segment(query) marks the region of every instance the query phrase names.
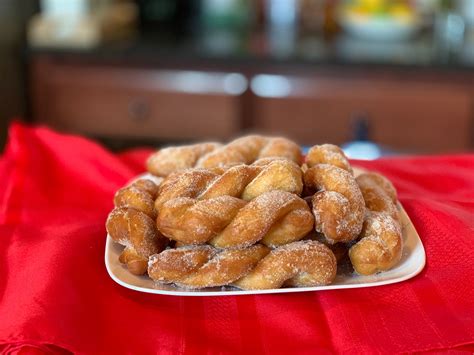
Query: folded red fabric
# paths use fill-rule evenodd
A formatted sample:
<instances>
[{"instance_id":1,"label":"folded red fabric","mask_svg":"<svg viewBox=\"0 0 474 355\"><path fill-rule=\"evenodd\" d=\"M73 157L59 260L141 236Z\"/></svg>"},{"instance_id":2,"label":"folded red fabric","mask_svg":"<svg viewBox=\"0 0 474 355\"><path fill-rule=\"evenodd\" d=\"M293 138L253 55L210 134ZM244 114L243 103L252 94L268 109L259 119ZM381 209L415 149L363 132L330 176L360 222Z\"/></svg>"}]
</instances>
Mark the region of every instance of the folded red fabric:
<instances>
[{"instance_id":1,"label":"folded red fabric","mask_svg":"<svg viewBox=\"0 0 474 355\"><path fill-rule=\"evenodd\" d=\"M380 171L391 179L398 189L401 201L422 238L427 254L427 265L420 275L405 282L381 287L274 295L194 298L143 294L123 288L110 279L104 267L105 220L110 209L114 192L142 170L143 163L150 150L137 150L115 155L95 143L80 137L59 134L45 128L33 128L18 123L11 126L9 142L0 164L0 349L17 353L21 349L33 349L35 353L43 351L86 353L170 353L199 352L222 353L306 353L320 350L334 352L404 352L464 348L474 343L474 155L383 159L371 162L354 162L360 166Z\"/></svg>"}]
</instances>

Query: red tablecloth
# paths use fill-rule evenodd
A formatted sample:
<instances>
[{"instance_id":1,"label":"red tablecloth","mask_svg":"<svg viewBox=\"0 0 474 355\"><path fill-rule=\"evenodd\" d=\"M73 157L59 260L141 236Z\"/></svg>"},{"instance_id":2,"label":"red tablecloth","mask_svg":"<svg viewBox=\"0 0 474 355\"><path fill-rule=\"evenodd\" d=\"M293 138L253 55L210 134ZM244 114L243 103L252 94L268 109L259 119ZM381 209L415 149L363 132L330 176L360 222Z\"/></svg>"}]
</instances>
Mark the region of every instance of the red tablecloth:
<instances>
[{"instance_id":1,"label":"red tablecloth","mask_svg":"<svg viewBox=\"0 0 474 355\"><path fill-rule=\"evenodd\" d=\"M115 155L93 142L79 137L58 134L47 129L14 124L11 128L9 144L0 163L0 348L8 353L28 349L36 352L64 350L81 353L175 353L193 352L226 353L308 353L318 350L358 353L367 352L403 352L446 349L473 349L474 335L474 155L389 159L356 164L380 171L392 179L399 192L400 198L422 239L427 252L427 264L421 275L402 283L374 288L257 296L190 298L143 294L123 288L109 278L104 265L105 219L112 206L112 196L117 189L142 170L143 162L150 150L138 150Z\"/></svg>"}]
</instances>

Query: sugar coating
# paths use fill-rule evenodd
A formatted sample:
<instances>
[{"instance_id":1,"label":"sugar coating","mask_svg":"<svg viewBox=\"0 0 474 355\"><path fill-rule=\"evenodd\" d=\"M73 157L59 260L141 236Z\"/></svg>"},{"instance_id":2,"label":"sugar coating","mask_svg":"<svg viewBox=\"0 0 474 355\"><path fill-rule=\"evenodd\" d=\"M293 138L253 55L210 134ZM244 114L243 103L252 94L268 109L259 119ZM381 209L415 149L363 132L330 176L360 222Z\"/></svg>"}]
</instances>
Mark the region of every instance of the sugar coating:
<instances>
[{"instance_id":1,"label":"sugar coating","mask_svg":"<svg viewBox=\"0 0 474 355\"><path fill-rule=\"evenodd\" d=\"M345 170L335 166L327 164L317 164L306 171L304 176L305 184L318 192L312 198L313 211L315 218L315 230L324 234L328 241L332 243L339 242L349 242L356 239L361 232L365 211L365 203L361 192L352 174Z\"/></svg>"},{"instance_id":2,"label":"sugar coating","mask_svg":"<svg viewBox=\"0 0 474 355\"><path fill-rule=\"evenodd\" d=\"M107 219L106 226L107 232L114 241L126 247L123 251L120 257L121 262L126 263L132 273L141 274L146 271L143 262L147 260L149 256L159 252L165 248L168 240L159 233L153 219L142 211L129 207L116 207L109 215ZM137 267L136 260L140 260L142 266Z\"/></svg>"},{"instance_id":3,"label":"sugar coating","mask_svg":"<svg viewBox=\"0 0 474 355\"><path fill-rule=\"evenodd\" d=\"M287 233L288 242L300 239L310 231L313 225L313 219L306 202L296 195L285 191L273 190L260 195L248 203L232 196L221 196L204 200L198 200L187 198L179 198L168 201L161 208L157 220L158 229L169 238L188 244L195 244L209 242L215 247L226 248L230 247L235 248L250 246L266 237L268 233L277 234L279 228ZM266 244L267 240L262 241Z\"/></svg>"},{"instance_id":4,"label":"sugar coating","mask_svg":"<svg viewBox=\"0 0 474 355\"><path fill-rule=\"evenodd\" d=\"M117 191L114 197L114 203L115 207L127 207L136 209L141 211L153 218L157 217L154 205L155 198L158 188L151 180L137 180L137 181L128 186Z\"/></svg>"},{"instance_id":5,"label":"sugar coating","mask_svg":"<svg viewBox=\"0 0 474 355\"><path fill-rule=\"evenodd\" d=\"M292 286L315 286L332 282L336 273L336 263L334 255L327 247L317 241L301 241L288 244L273 250L258 244L244 249L218 249L207 246L198 246L166 250L161 253L150 258L148 271L151 278L157 282L170 283L189 289L231 285L247 289L277 288L286 284ZM184 273L170 275L163 272L170 267L186 269ZM204 263L194 263L196 254L207 253Z\"/></svg>"},{"instance_id":6,"label":"sugar coating","mask_svg":"<svg viewBox=\"0 0 474 355\"><path fill-rule=\"evenodd\" d=\"M323 144L314 146L309 150L305 160L307 166L312 167L318 164L327 164L335 166L345 170L352 174L354 173L347 158L344 154L342 150L338 146L330 144Z\"/></svg>"},{"instance_id":7,"label":"sugar coating","mask_svg":"<svg viewBox=\"0 0 474 355\"><path fill-rule=\"evenodd\" d=\"M159 150L150 156L147 161L147 170L154 175L159 176L167 176L173 172L182 170L194 167L196 163L202 156L219 148L221 144L213 142L207 142L198 144L165 148Z\"/></svg>"},{"instance_id":8,"label":"sugar coating","mask_svg":"<svg viewBox=\"0 0 474 355\"><path fill-rule=\"evenodd\" d=\"M219 166L223 166L237 163L250 164L260 158L275 157L283 157L293 161L299 164L301 157L301 151L299 146L295 143L287 139L279 137L267 137L256 135L252 135L239 138L225 145L200 157L196 164L197 167L203 167L207 168Z\"/></svg>"},{"instance_id":9,"label":"sugar coating","mask_svg":"<svg viewBox=\"0 0 474 355\"><path fill-rule=\"evenodd\" d=\"M359 175L357 180L363 195L368 211L366 215L360 241L350 248L349 253L350 258L356 272L361 274L368 275L378 272L388 270L398 263L402 255L403 242L401 226L399 221L398 210L396 204L396 192L390 182L381 175L373 173Z\"/></svg>"},{"instance_id":10,"label":"sugar coating","mask_svg":"<svg viewBox=\"0 0 474 355\"><path fill-rule=\"evenodd\" d=\"M200 200L226 195L250 200L265 192L273 190L282 190L297 194L301 194L303 185L301 169L294 162L284 159L276 159L264 165L241 165L235 166L223 171L215 171L208 169L192 169L179 173L172 174L165 179L160 187L158 197L155 203L156 208L159 209L163 203L171 199L181 197L188 197Z\"/></svg>"},{"instance_id":11,"label":"sugar coating","mask_svg":"<svg viewBox=\"0 0 474 355\"><path fill-rule=\"evenodd\" d=\"M309 214L309 209L305 201L293 194L279 190L274 190L263 194L251 201L243 208L238 213L230 222L228 226L211 241L211 244L217 247L239 247L251 245L260 240L269 245L268 240L264 240L268 233L276 231L271 229L276 226L281 229L285 230L288 239L296 240L300 239L311 230L313 219L308 220L303 226L294 225L291 220L284 218L296 211L301 211L299 215L305 213Z\"/></svg>"}]
</instances>

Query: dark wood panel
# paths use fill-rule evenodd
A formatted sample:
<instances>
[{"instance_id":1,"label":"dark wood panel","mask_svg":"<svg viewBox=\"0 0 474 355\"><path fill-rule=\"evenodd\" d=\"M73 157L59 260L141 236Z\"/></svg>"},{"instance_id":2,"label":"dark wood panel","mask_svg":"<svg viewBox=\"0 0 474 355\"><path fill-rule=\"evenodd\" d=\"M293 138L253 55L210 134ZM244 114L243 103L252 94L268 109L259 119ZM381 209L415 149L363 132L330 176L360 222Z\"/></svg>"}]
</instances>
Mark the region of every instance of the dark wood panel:
<instances>
[{"instance_id":1,"label":"dark wood panel","mask_svg":"<svg viewBox=\"0 0 474 355\"><path fill-rule=\"evenodd\" d=\"M397 149L421 152L440 152L470 149L471 137L472 99L468 91L463 87L445 84L441 85L432 84L428 85L416 82L379 81L375 80L367 81L324 80L312 79L288 78L291 90L285 97L272 98L258 97L255 106L255 129L274 134L284 133L305 144L328 142L340 144L351 139L353 118L363 116L368 118L371 137L374 141Z\"/></svg>"},{"instance_id":2,"label":"dark wood panel","mask_svg":"<svg viewBox=\"0 0 474 355\"><path fill-rule=\"evenodd\" d=\"M167 140L227 139L240 133L244 130L289 136L304 144L327 142L340 144L352 138L353 117L368 117L371 140L404 151L439 153L472 149L474 92L471 81L454 80L440 73L432 76L409 74L398 76L367 73L366 77L330 72L323 73L316 68L308 72L312 75L292 74L280 76L275 87L268 81L266 89L241 92L229 91L229 74L179 70L170 71L126 66L109 66L57 60L48 56L38 56L33 59L31 81L32 89L33 117L37 122L46 123L58 129L112 138L153 138ZM285 87L279 93L278 86L283 82ZM258 72L247 77L259 77ZM266 97L273 92L277 97Z\"/></svg>"},{"instance_id":3,"label":"dark wood panel","mask_svg":"<svg viewBox=\"0 0 474 355\"><path fill-rule=\"evenodd\" d=\"M177 72L99 67L48 65L50 63L38 63L34 69L35 115L37 119L58 129L107 137L135 137L173 139L187 139L212 138L225 139L237 133L241 127L240 118L241 95L228 93L223 89L227 74L217 74ZM186 81L194 78L194 87L186 88ZM189 85L193 85L192 79Z\"/></svg>"}]
</instances>

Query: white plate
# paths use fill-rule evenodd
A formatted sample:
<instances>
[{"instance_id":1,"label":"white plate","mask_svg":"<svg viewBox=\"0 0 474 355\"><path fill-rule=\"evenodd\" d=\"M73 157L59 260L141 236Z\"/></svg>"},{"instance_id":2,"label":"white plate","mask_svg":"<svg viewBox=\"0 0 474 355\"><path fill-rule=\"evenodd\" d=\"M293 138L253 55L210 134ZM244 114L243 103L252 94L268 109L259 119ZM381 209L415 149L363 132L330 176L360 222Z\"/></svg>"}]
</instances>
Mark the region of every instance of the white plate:
<instances>
[{"instance_id":1,"label":"white plate","mask_svg":"<svg viewBox=\"0 0 474 355\"><path fill-rule=\"evenodd\" d=\"M196 290L188 290L169 285L155 284L148 276L137 276L132 274L120 263L118 259L124 247L112 241L111 236L107 236L105 252L105 262L108 273L113 280L124 287L142 292L178 296L214 296L283 293L355 288L379 286L396 283L410 279L420 273L424 267L426 258L424 248L418 234L403 207L399 204L404 242L402 258L398 266L388 271L373 275L365 276L354 274L338 274L335 280L332 284L325 286L293 288L287 288L264 290L253 290L249 291L226 287L220 287Z\"/></svg>"},{"instance_id":2,"label":"white plate","mask_svg":"<svg viewBox=\"0 0 474 355\"><path fill-rule=\"evenodd\" d=\"M385 16L378 16L360 15L349 12L344 12L339 17L339 22L344 30L348 33L358 38L366 40L385 41L399 41L406 40L412 37L418 32L421 27L421 22L416 18L409 20L399 19L395 17Z\"/></svg>"}]
</instances>

